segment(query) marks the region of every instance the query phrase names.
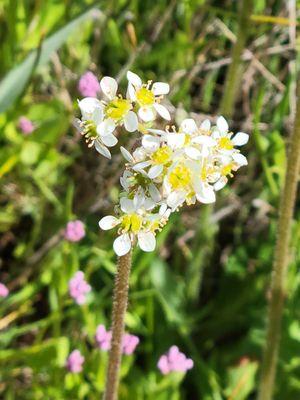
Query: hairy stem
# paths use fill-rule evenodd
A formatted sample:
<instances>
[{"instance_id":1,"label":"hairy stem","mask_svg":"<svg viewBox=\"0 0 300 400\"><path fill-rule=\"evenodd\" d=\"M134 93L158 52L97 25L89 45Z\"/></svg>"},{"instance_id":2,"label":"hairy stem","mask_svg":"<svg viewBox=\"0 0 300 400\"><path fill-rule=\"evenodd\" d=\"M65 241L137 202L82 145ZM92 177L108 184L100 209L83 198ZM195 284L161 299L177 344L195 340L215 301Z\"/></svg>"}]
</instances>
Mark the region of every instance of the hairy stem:
<instances>
[{"instance_id":1,"label":"hairy stem","mask_svg":"<svg viewBox=\"0 0 300 400\"><path fill-rule=\"evenodd\" d=\"M231 63L228 69L225 81L225 85L221 102L220 109L220 113L229 118L232 116L237 92L240 86L241 74L241 58L246 42L250 25L250 17L252 12L253 6L253 0L242 0L240 3L240 11L239 16L237 38L232 50Z\"/></svg>"},{"instance_id":2,"label":"hairy stem","mask_svg":"<svg viewBox=\"0 0 300 400\"><path fill-rule=\"evenodd\" d=\"M298 98L296 112L295 122L288 154L284 188L281 195L277 233L270 292L270 301L269 305L266 342L263 359L261 378L258 400L272 400L280 340L281 326L285 295L285 282L287 268L289 260L289 246L293 213L295 202L300 160L300 77L298 83Z\"/></svg>"},{"instance_id":3,"label":"hairy stem","mask_svg":"<svg viewBox=\"0 0 300 400\"><path fill-rule=\"evenodd\" d=\"M119 375L122 355L122 339L124 332L124 323L128 300L129 279L131 266L131 251L123 256L119 257L118 262L117 271L115 279L112 316L112 334L111 349L109 355L109 360L107 372L106 384L104 396L104 400L116 400L118 397Z\"/></svg>"}]
</instances>

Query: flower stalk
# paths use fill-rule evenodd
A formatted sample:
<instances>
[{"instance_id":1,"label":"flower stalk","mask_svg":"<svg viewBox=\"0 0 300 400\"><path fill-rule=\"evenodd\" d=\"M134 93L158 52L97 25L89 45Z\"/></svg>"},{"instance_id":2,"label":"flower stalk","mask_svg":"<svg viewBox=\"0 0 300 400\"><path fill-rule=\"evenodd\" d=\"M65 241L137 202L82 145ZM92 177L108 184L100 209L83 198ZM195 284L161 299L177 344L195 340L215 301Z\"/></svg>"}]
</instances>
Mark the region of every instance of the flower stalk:
<instances>
[{"instance_id":1,"label":"flower stalk","mask_svg":"<svg viewBox=\"0 0 300 400\"><path fill-rule=\"evenodd\" d=\"M113 301L112 320L112 332L111 349L110 349L108 366L105 391L103 399L106 400L116 400L118 397L119 373L121 365L122 351L122 340L124 332L125 317L128 301L129 278L130 276L132 252L130 250L128 253L118 258L118 263L115 281Z\"/></svg>"},{"instance_id":2,"label":"flower stalk","mask_svg":"<svg viewBox=\"0 0 300 400\"><path fill-rule=\"evenodd\" d=\"M237 91L240 87L241 73L241 57L245 47L246 42L248 35L250 24L250 17L252 12L253 6L253 0L242 0L240 3L240 12L239 16L237 38L232 50L231 63L228 69L225 81L225 85L221 102L220 109L220 113L224 115L229 118L232 117Z\"/></svg>"},{"instance_id":3,"label":"flower stalk","mask_svg":"<svg viewBox=\"0 0 300 400\"><path fill-rule=\"evenodd\" d=\"M268 314L266 343L264 352L258 400L271 400L273 393L280 342L281 327L285 296L286 273L289 261L289 249L293 212L295 203L300 161L300 78L298 81L298 95L295 122L288 153L285 181L280 200L278 225L271 284L270 295L271 293Z\"/></svg>"}]
</instances>

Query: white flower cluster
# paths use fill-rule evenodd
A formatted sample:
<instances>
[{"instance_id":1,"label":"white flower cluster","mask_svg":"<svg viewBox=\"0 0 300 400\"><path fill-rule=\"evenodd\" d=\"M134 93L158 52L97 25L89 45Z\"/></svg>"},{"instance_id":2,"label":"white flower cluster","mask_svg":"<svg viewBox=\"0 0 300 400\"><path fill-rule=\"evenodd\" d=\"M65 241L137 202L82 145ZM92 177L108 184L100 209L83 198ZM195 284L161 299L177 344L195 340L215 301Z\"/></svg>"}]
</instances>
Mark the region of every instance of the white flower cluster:
<instances>
[{"instance_id":1,"label":"white flower cluster","mask_svg":"<svg viewBox=\"0 0 300 400\"><path fill-rule=\"evenodd\" d=\"M169 92L169 85L161 82L144 84L137 75L129 71L126 76L129 80L126 99L117 94L117 83L113 78L104 77L99 84L106 99L101 101L94 98L85 98L78 103L82 113L81 127L90 146L94 145L101 154L110 158L110 153L107 148L115 145L117 140L113 133L117 126L123 126L128 132L139 131L142 137L139 146L131 153L122 146L120 150L126 160L126 168L120 180L123 189L115 216L106 216L99 221L100 229L107 230L118 226L118 235L113 246L117 255L121 256L129 252L132 246L137 242L140 248L145 251L154 251L156 243L155 235L167 222L170 214L185 204L190 205L198 202L207 204L215 202L215 193L226 185L229 177L242 166L247 164L247 160L236 147L246 144L249 137L247 133L239 132L234 135L229 129L227 121L222 116L217 119L216 125L212 126L209 120L204 120L199 127L193 119L185 119L178 128L168 126L163 130L153 129L152 123L158 115L167 120L171 120L169 112L160 102L163 96Z\"/></svg>"}]
</instances>

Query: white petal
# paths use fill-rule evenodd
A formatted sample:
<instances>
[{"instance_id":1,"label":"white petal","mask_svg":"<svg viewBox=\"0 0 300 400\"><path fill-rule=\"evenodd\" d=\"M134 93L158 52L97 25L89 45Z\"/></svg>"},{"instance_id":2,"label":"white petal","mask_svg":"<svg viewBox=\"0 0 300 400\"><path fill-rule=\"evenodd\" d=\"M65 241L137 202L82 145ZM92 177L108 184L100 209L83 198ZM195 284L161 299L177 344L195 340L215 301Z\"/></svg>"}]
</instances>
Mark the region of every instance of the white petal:
<instances>
[{"instance_id":1,"label":"white petal","mask_svg":"<svg viewBox=\"0 0 300 400\"><path fill-rule=\"evenodd\" d=\"M115 146L118 141L118 139L112 134L107 134L109 135L102 136L101 139L104 144L105 145L109 147L111 147Z\"/></svg>"},{"instance_id":2,"label":"white petal","mask_svg":"<svg viewBox=\"0 0 300 400\"><path fill-rule=\"evenodd\" d=\"M217 126L218 128L221 133L225 133L227 132L229 128L228 124L226 120L223 116L220 116L217 120Z\"/></svg>"},{"instance_id":3,"label":"white petal","mask_svg":"<svg viewBox=\"0 0 300 400\"><path fill-rule=\"evenodd\" d=\"M141 232L137 235L138 237L138 243L141 249L146 252L150 252L154 250L156 245L156 241L155 236L152 232Z\"/></svg>"},{"instance_id":4,"label":"white petal","mask_svg":"<svg viewBox=\"0 0 300 400\"><path fill-rule=\"evenodd\" d=\"M151 199L150 198L146 198L144 204L145 211L146 210L148 211L151 210L156 206L155 202Z\"/></svg>"},{"instance_id":5,"label":"white petal","mask_svg":"<svg viewBox=\"0 0 300 400\"><path fill-rule=\"evenodd\" d=\"M192 134L197 130L197 126L195 121L191 118L186 118L188 119L184 119L180 125L180 129L185 133Z\"/></svg>"},{"instance_id":6,"label":"white petal","mask_svg":"<svg viewBox=\"0 0 300 400\"><path fill-rule=\"evenodd\" d=\"M99 222L99 227L103 230L108 230L113 228L119 224L120 222L116 217L112 216L104 216Z\"/></svg>"},{"instance_id":7,"label":"white petal","mask_svg":"<svg viewBox=\"0 0 300 400\"><path fill-rule=\"evenodd\" d=\"M88 120L86 119L91 119L95 109L98 107L98 108L102 109L102 105L98 99L90 97L87 97L78 102L78 105L81 111L83 119Z\"/></svg>"},{"instance_id":8,"label":"white petal","mask_svg":"<svg viewBox=\"0 0 300 400\"><path fill-rule=\"evenodd\" d=\"M127 78L130 83L136 87L138 87L138 88L142 86L142 81L140 77L136 74L130 71L128 71L127 74Z\"/></svg>"},{"instance_id":9,"label":"white petal","mask_svg":"<svg viewBox=\"0 0 300 400\"><path fill-rule=\"evenodd\" d=\"M213 203L217 200L216 199L215 193L213 187L205 183L202 183L196 192L196 199L202 203L207 204Z\"/></svg>"},{"instance_id":10,"label":"white petal","mask_svg":"<svg viewBox=\"0 0 300 400\"><path fill-rule=\"evenodd\" d=\"M137 116L133 111L129 111L125 116L124 119L124 123L125 129L129 132L133 132L137 130L138 126L138 120Z\"/></svg>"},{"instance_id":11,"label":"white petal","mask_svg":"<svg viewBox=\"0 0 300 400\"><path fill-rule=\"evenodd\" d=\"M236 146L240 146L244 145L248 142L249 138L249 135L243 132L237 132L237 134L231 139L232 143Z\"/></svg>"},{"instance_id":12,"label":"white petal","mask_svg":"<svg viewBox=\"0 0 300 400\"><path fill-rule=\"evenodd\" d=\"M134 170L138 172L139 172L150 165L151 164L150 161L144 161L142 162L141 162L137 164L136 164L131 168Z\"/></svg>"},{"instance_id":13,"label":"white petal","mask_svg":"<svg viewBox=\"0 0 300 400\"><path fill-rule=\"evenodd\" d=\"M149 193L154 202L159 202L161 199L161 195L159 191L155 185L151 183L149 186Z\"/></svg>"},{"instance_id":14,"label":"white petal","mask_svg":"<svg viewBox=\"0 0 300 400\"><path fill-rule=\"evenodd\" d=\"M209 131L211 127L211 124L209 120L207 119L206 119L201 123L200 127L202 130Z\"/></svg>"},{"instance_id":15,"label":"white petal","mask_svg":"<svg viewBox=\"0 0 300 400\"><path fill-rule=\"evenodd\" d=\"M113 246L115 252L118 256L122 256L126 254L130 251L131 247L131 242L130 238L128 234L124 234L115 239Z\"/></svg>"},{"instance_id":16,"label":"white petal","mask_svg":"<svg viewBox=\"0 0 300 400\"><path fill-rule=\"evenodd\" d=\"M192 139L192 142L195 143L205 145L209 147L215 146L217 144L216 140L215 140L210 136L201 135Z\"/></svg>"},{"instance_id":17,"label":"white petal","mask_svg":"<svg viewBox=\"0 0 300 400\"><path fill-rule=\"evenodd\" d=\"M145 200L145 197L143 189L140 189L142 190L138 193L136 193L133 199L133 201L134 209L137 210L142 206Z\"/></svg>"},{"instance_id":18,"label":"white petal","mask_svg":"<svg viewBox=\"0 0 300 400\"><path fill-rule=\"evenodd\" d=\"M185 141L185 134L177 133L171 133L167 135L167 144L173 149L180 148L184 145Z\"/></svg>"},{"instance_id":19,"label":"white petal","mask_svg":"<svg viewBox=\"0 0 300 400\"><path fill-rule=\"evenodd\" d=\"M226 184L228 180L226 177L221 177L214 185L214 190L217 191L221 190Z\"/></svg>"},{"instance_id":20,"label":"white petal","mask_svg":"<svg viewBox=\"0 0 300 400\"><path fill-rule=\"evenodd\" d=\"M130 162L134 162L134 159L128 150L122 146L121 145L120 150L123 156L126 160Z\"/></svg>"},{"instance_id":21,"label":"white petal","mask_svg":"<svg viewBox=\"0 0 300 400\"><path fill-rule=\"evenodd\" d=\"M155 118L155 113L152 107L141 107L138 112L139 117L144 121L147 122L153 121Z\"/></svg>"},{"instance_id":22,"label":"white petal","mask_svg":"<svg viewBox=\"0 0 300 400\"><path fill-rule=\"evenodd\" d=\"M248 162L246 157L239 153L233 153L232 156L233 160L240 166L243 166L248 165Z\"/></svg>"},{"instance_id":23,"label":"white petal","mask_svg":"<svg viewBox=\"0 0 300 400\"><path fill-rule=\"evenodd\" d=\"M136 101L136 92L134 86L130 83L129 82L127 89L126 97L132 101Z\"/></svg>"},{"instance_id":24,"label":"white petal","mask_svg":"<svg viewBox=\"0 0 300 400\"><path fill-rule=\"evenodd\" d=\"M114 121L110 118L109 118L107 119L106 119L98 125L96 130L99 135L103 136L111 134L115 129L115 125Z\"/></svg>"},{"instance_id":25,"label":"white petal","mask_svg":"<svg viewBox=\"0 0 300 400\"><path fill-rule=\"evenodd\" d=\"M154 107L159 115L166 120L170 121L171 119L170 113L169 112L166 107L160 104L156 103L155 102Z\"/></svg>"},{"instance_id":26,"label":"white petal","mask_svg":"<svg viewBox=\"0 0 300 400\"><path fill-rule=\"evenodd\" d=\"M185 193L181 192L174 192L176 191L170 193L170 194L167 198L167 204L173 211L177 209L185 200Z\"/></svg>"},{"instance_id":27,"label":"white petal","mask_svg":"<svg viewBox=\"0 0 300 400\"><path fill-rule=\"evenodd\" d=\"M100 86L104 94L110 99L114 98L116 95L118 86L117 82L114 78L107 76L106 76L102 78L100 82Z\"/></svg>"},{"instance_id":28,"label":"white petal","mask_svg":"<svg viewBox=\"0 0 300 400\"><path fill-rule=\"evenodd\" d=\"M133 200L129 199L125 197L122 197L120 200L120 204L121 210L125 213L131 213L135 211L135 209L134 205Z\"/></svg>"},{"instance_id":29,"label":"white petal","mask_svg":"<svg viewBox=\"0 0 300 400\"><path fill-rule=\"evenodd\" d=\"M190 158L194 160L199 160L201 157L201 152L197 149L195 147L189 146L191 147L186 147L185 150L186 155Z\"/></svg>"},{"instance_id":30,"label":"white petal","mask_svg":"<svg viewBox=\"0 0 300 400\"><path fill-rule=\"evenodd\" d=\"M142 145L145 149L150 151L152 152L156 151L159 147L160 143L160 139L157 137L153 137L155 136L145 134L142 139Z\"/></svg>"},{"instance_id":31,"label":"white petal","mask_svg":"<svg viewBox=\"0 0 300 400\"><path fill-rule=\"evenodd\" d=\"M153 179L157 177L161 174L163 170L163 166L161 165L155 165L151 167L148 172L148 177L151 179Z\"/></svg>"},{"instance_id":32,"label":"white petal","mask_svg":"<svg viewBox=\"0 0 300 400\"><path fill-rule=\"evenodd\" d=\"M111 155L110 151L97 140L95 140L95 148L98 152L104 156L109 159L111 159Z\"/></svg>"},{"instance_id":33,"label":"white petal","mask_svg":"<svg viewBox=\"0 0 300 400\"><path fill-rule=\"evenodd\" d=\"M169 84L162 82L155 82L152 87L152 92L153 90L154 95L164 95L169 93L170 89Z\"/></svg>"},{"instance_id":34,"label":"white petal","mask_svg":"<svg viewBox=\"0 0 300 400\"><path fill-rule=\"evenodd\" d=\"M160 215L164 215L167 210L167 204L163 203L160 207L159 209L159 213Z\"/></svg>"}]
</instances>

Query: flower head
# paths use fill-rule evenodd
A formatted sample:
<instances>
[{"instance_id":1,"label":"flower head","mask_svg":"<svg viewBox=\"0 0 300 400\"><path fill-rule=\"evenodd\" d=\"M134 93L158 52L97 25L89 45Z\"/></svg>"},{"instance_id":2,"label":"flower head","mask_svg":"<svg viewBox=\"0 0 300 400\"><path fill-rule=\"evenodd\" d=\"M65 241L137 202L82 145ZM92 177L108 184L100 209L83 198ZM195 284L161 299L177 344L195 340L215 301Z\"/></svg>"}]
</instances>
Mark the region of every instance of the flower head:
<instances>
[{"instance_id":1,"label":"flower head","mask_svg":"<svg viewBox=\"0 0 300 400\"><path fill-rule=\"evenodd\" d=\"M8 296L9 292L9 290L6 285L0 282L0 297L3 297L4 298Z\"/></svg>"},{"instance_id":2,"label":"flower head","mask_svg":"<svg viewBox=\"0 0 300 400\"><path fill-rule=\"evenodd\" d=\"M124 334L122 342L122 352L127 355L131 355L135 350L140 341L138 337L137 336L126 333L127 334Z\"/></svg>"},{"instance_id":3,"label":"flower head","mask_svg":"<svg viewBox=\"0 0 300 400\"><path fill-rule=\"evenodd\" d=\"M73 350L67 359L66 363L66 367L70 372L75 373L80 373L82 370L82 364L83 364L85 359L81 354L79 350Z\"/></svg>"},{"instance_id":4,"label":"flower head","mask_svg":"<svg viewBox=\"0 0 300 400\"><path fill-rule=\"evenodd\" d=\"M82 271L78 271L74 276L69 282L69 293L72 298L76 301L76 303L80 305L85 303L86 299L86 295L91 291L91 286L86 282L84 278L84 274Z\"/></svg>"},{"instance_id":5,"label":"flower head","mask_svg":"<svg viewBox=\"0 0 300 400\"><path fill-rule=\"evenodd\" d=\"M161 356L158 362L157 366L162 374L166 375L172 372L185 372L192 368L194 364L193 361L185 356L184 353L180 352L177 346L172 346L167 353Z\"/></svg>"},{"instance_id":6,"label":"flower head","mask_svg":"<svg viewBox=\"0 0 300 400\"><path fill-rule=\"evenodd\" d=\"M24 116L23 116L19 118L18 125L19 128L25 135L28 134L32 133L34 131L35 127L31 120L30 120Z\"/></svg>"},{"instance_id":7,"label":"flower head","mask_svg":"<svg viewBox=\"0 0 300 400\"><path fill-rule=\"evenodd\" d=\"M104 351L106 351L110 350L111 346L112 333L110 330L106 330L105 326L103 324L99 324L97 328L95 338L99 348ZM137 336L126 333L123 335L122 342L122 353L127 355L131 355L135 350L140 341L138 337Z\"/></svg>"},{"instance_id":8,"label":"flower head","mask_svg":"<svg viewBox=\"0 0 300 400\"><path fill-rule=\"evenodd\" d=\"M128 82L128 87L127 91L129 99L135 102L139 107L138 114L141 120L145 122L154 121L157 112L163 119L170 120L171 118L169 112L166 107L160 104L160 102L165 94L169 94L169 84L162 82L157 82L153 83L149 80L147 84L143 84L141 78L136 74L128 70L127 75Z\"/></svg>"},{"instance_id":9,"label":"flower head","mask_svg":"<svg viewBox=\"0 0 300 400\"><path fill-rule=\"evenodd\" d=\"M74 220L76 221L69 221L67 225L64 233L65 239L72 242L76 242L81 240L85 235L85 230L83 222L79 220Z\"/></svg>"},{"instance_id":10,"label":"flower head","mask_svg":"<svg viewBox=\"0 0 300 400\"><path fill-rule=\"evenodd\" d=\"M82 75L79 81L78 85L78 89L81 95L88 97L96 97L98 92L100 91L100 86L99 82L97 78L92 72L88 71L86 73Z\"/></svg>"}]
</instances>

